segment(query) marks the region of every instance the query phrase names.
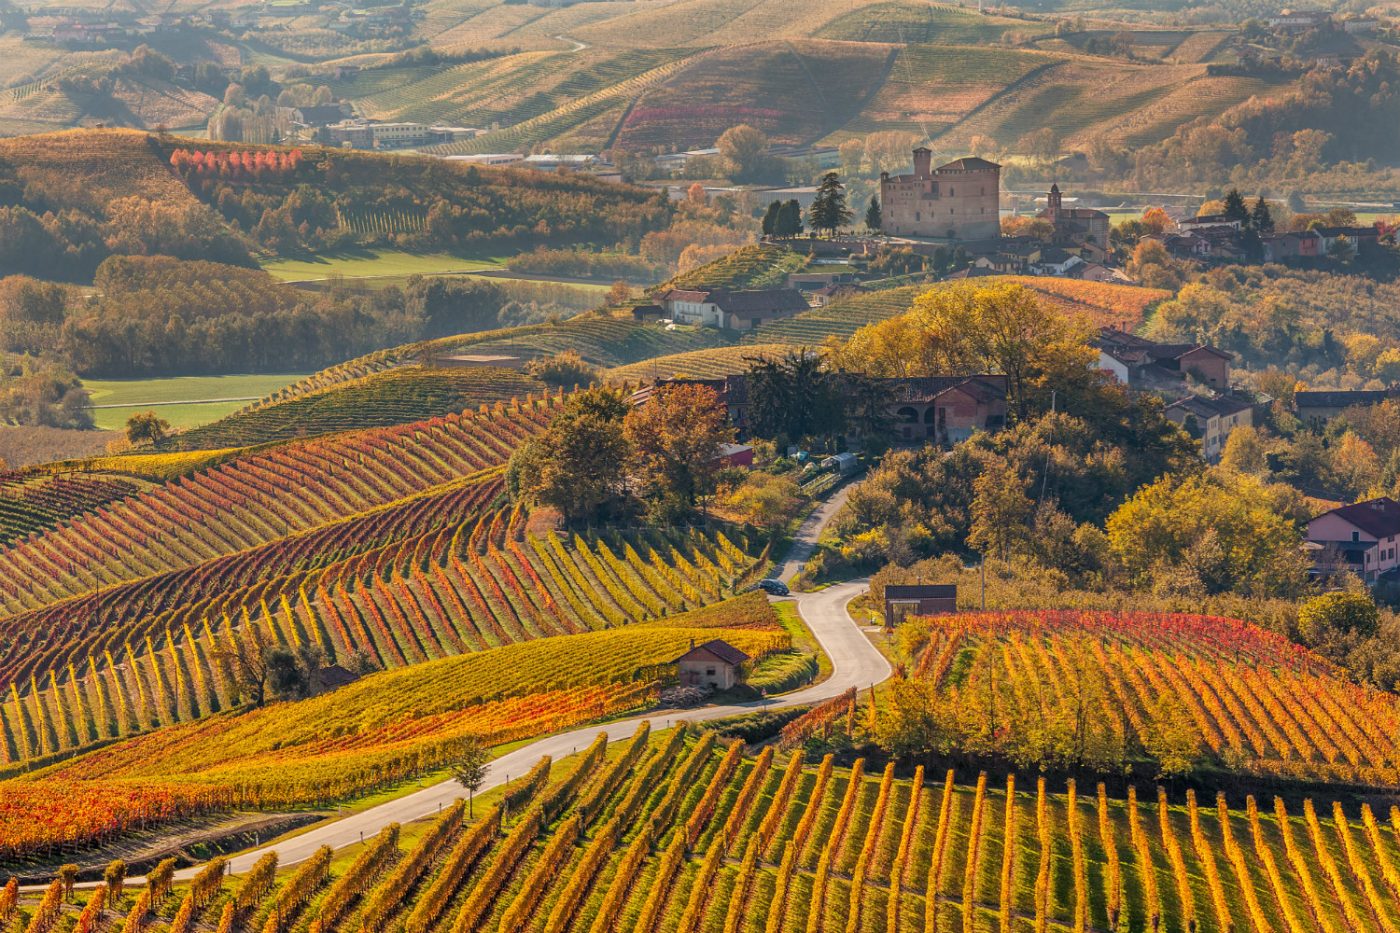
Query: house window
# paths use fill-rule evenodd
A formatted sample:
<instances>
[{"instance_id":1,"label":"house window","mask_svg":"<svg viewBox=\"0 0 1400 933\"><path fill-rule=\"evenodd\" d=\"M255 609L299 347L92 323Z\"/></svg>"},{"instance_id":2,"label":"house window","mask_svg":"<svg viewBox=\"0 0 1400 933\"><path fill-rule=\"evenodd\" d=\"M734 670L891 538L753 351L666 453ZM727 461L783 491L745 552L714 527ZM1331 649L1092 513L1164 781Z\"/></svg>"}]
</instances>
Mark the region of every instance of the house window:
<instances>
[{"instance_id":1,"label":"house window","mask_svg":"<svg viewBox=\"0 0 1400 933\"><path fill-rule=\"evenodd\" d=\"M1359 532L1353 530L1352 535L1352 542L1359 542Z\"/></svg>"},{"instance_id":2,"label":"house window","mask_svg":"<svg viewBox=\"0 0 1400 933\"><path fill-rule=\"evenodd\" d=\"M712 667L706 668L706 675L712 677L716 675L716 669Z\"/></svg>"}]
</instances>

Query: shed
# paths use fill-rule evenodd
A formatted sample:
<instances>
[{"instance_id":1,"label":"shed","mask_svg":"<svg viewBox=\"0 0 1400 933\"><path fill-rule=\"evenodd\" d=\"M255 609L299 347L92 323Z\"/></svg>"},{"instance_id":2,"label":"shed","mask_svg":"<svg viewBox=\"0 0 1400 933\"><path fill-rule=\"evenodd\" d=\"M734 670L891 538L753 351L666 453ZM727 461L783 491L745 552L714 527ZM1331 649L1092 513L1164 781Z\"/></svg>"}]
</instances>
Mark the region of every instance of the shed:
<instances>
[{"instance_id":1,"label":"shed","mask_svg":"<svg viewBox=\"0 0 1400 933\"><path fill-rule=\"evenodd\" d=\"M911 616L925 616L956 612L957 584L902 584L884 586L884 615L887 626L892 626Z\"/></svg>"},{"instance_id":2,"label":"shed","mask_svg":"<svg viewBox=\"0 0 1400 933\"><path fill-rule=\"evenodd\" d=\"M315 682L320 691L334 690L359 680L359 676L341 665L333 664L318 669L315 674Z\"/></svg>"},{"instance_id":3,"label":"shed","mask_svg":"<svg viewBox=\"0 0 1400 933\"><path fill-rule=\"evenodd\" d=\"M719 638L697 646L692 643L691 649L674 661L678 666L680 685L695 687L709 687L720 690L731 688L742 680L742 667L751 658L744 652Z\"/></svg>"}]
</instances>

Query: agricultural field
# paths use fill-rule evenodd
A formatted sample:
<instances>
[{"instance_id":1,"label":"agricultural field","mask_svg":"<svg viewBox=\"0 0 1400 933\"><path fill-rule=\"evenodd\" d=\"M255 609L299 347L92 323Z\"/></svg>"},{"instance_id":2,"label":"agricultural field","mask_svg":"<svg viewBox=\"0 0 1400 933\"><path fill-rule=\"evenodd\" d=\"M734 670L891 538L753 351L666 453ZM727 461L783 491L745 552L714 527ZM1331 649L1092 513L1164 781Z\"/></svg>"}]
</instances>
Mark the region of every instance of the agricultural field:
<instances>
[{"instance_id":1,"label":"agricultural field","mask_svg":"<svg viewBox=\"0 0 1400 933\"><path fill-rule=\"evenodd\" d=\"M462 257L439 253L412 253L394 250L376 249L341 253L326 253L307 258L267 258L260 266L273 277L289 282L315 282L336 279L348 280L405 277L413 275L445 275L503 268L502 259L490 257Z\"/></svg>"},{"instance_id":2,"label":"agricultural field","mask_svg":"<svg viewBox=\"0 0 1400 933\"><path fill-rule=\"evenodd\" d=\"M756 358L781 356L792 349L789 345L774 343L770 344L746 344L735 347L723 347L659 357L641 362L606 370L605 377L609 382L631 385L671 378L695 378L708 379L746 372Z\"/></svg>"},{"instance_id":3,"label":"agricultural field","mask_svg":"<svg viewBox=\"0 0 1400 933\"><path fill-rule=\"evenodd\" d=\"M684 327L671 330L600 314L588 314L555 324L528 325L436 339L378 351L320 371L248 407L253 410L318 393L379 373L445 355L466 352L486 354L522 354L528 357L557 354L572 349L590 364L602 367L615 367L660 356L730 344L731 337L712 328ZM239 421L246 413L238 413L232 418Z\"/></svg>"},{"instance_id":4,"label":"agricultural field","mask_svg":"<svg viewBox=\"0 0 1400 933\"><path fill-rule=\"evenodd\" d=\"M840 127L831 138L841 140L880 131L903 130L938 140L940 148L944 146L942 135L1007 91L1008 86L1015 86L1055 65L1060 59L1048 53L1005 47L938 44L918 44L900 48L884 83L853 120Z\"/></svg>"},{"instance_id":5,"label":"agricultural field","mask_svg":"<svg viewBox=\"0 0 1400 933\"><path fill-rule=\"evenodd\" d=\"M567 536L527 533L522 511L495 507L503 492L499 477L449 482L417 496L238 552L5 619L2 627L12 634L0 666L13 694L0 711L0 762L25 762L73 752L87 745L236 708L252 699L230 663L245 644L315 645L328 660L390 668L537 639L624 626L691 611L727 598L767 556L762 543L738 530L678 531L654 530ZM760 596L746 598L751 612L767 606ZM59 636L43 645L32 642L38 632Z\"/></svg>"},{"instance_id":6,"label":"agricultural field","mask_svg":"<svg viewBox=\"0 0 1400 933\"><path fill-rule=\"evenodd\" d=\"M700 57L658 85L640 94L620 127L617 144L626 149L640 149L662 145L689 148L709 146L729 127L744 122L765 132L774 142L797 144L826 136L851 120L888 74L894 51L870 44L808 40L753 44L720 49Z\"/></svg>"},{"instance_id":7,"label":"agricultural field","mask_svg":"<svg viewBox=\"0 0 1400 933\"><path fill-rule=\"evenodd\" d=\"M0 548L33 534L44 531L83 513L139 492L145 484L126 479L69 474L28 476L18 473L0 474Z\"/></svg>"},{"instance_id":8,"label":"agricultural field","mask_svg":"<svg viewBox=\"0 0 1400 933\"><path fill-rule=\"evenodd\" d=\"M735 290L781 287L786 284L788 274L800 271L807 266L807 257L785 247L768 245L752 245L743 247L721 258L675 277L656 289L658 293L670 288L724 288Z\"/></svg>"},{"instance_id":9,"label":"agricultural field","mask_svg":"<svg viewBox=\"0 0 1400 933\"><path fill-rule=\"evenodd\" d=\"M47 771L41 779L19 778L0 784L8 806L0 818L0 863L20 857L45 841L24 824L41 808L58 816L67 806L55 787L73 787L85 805L98 792L125 788L136 795L168 793L190 810L322 805L386 787L446 764L462 736L476 735L492 746L544 734L652 702L665 665L695 639L723 638L757 659L789 647L789 637L763 599L708 611L692 626L682 614L657 625L567 635L508 645L369 676L322 696L169 727L89 753ZM88 841L119 828L120 814L102 814L100 806L70 809L75 823L65 831L66 841Z\"/></svg>"},{"instance_id":10,"label":"agricultural field","mask_svg":"<svg viewBox=\"0 0 1400 933\"><path fill-rule=\"evenodd\" d=\"M467 820L461 806L446 810L404 845L393 825L333 871L329 848L274 881L274 862L230 883L216 874L183 891L136 889L110 906L113 914L162 923L179 912L232 930L258 929L266 916L316 929L364 929L390 923L408 930L534 929L596 933L618 929L875 931L1083 929L1189 931L1322 929L1385 930L1397 923L1397 812L1313 797L1297 802L1220 793L1216 798L1129 787L1125 794L1015 775L1003 782L981 776L898 776L893 766L806 764L801 753L766 748L755 758L707 733L642 731L609 749L601 737L568 772L554 779L549 761L509 788L498 804ZM50 896L20 908L25 917L105 897L107 892L66 894L60 878Z\"/></svg>"},{"instance_id":11,"label":"agricultural field","mask_svg":"<svg viewBox=\"0 0 1400 933\"><path fill-rule=\"evenodd\" d=\"M304 377L304 374L273 374L177 377L139 380L84 380L83 384L92 399L94 422L100 430L121 430L131 414L151 409L177 429L186 429L217 420Z\"/></svg>"},{"instance_id":12,"label":"agricultural field","mask_svg":"<svg viewBox=\"0 0 1400 933\"><path fill-rule=\"evenodd\" d=\"M784 343L817 347L830 338L847 339L863 326L896 316L909 310L919 294L941 286L935 285L905 286L841 298L825 306L787 318L763 323L753 336L758 343ZM1031 289L1041 301L1049 303L1095 327L1115 327L1131 331L1141 323L1152 306L1170 296L1170 292L1134 286L1087 282L1049 277L1009 276L1004 278Z\"/></svg>"},{"instance_id":13,"label":"agricultural field","mask_svg":"<svg viewBox=\"0 0 1400 933\"><path fill-rule=\"evenodd\" d=\"M296 397L281 403L243 410L170 438L163 446L167 449L191 450L247 446L301 437L414 422L546 392L545 384L521 372L496 368L442 369L408 366L371 375L317 394Z\"/></svg>"},{"instance_id":14,"label":"agricultural field","mask_svg":"<svg viewBox=\"0 0 1400 933\"><path fill-rule=\"evenodd\" d=\"M1001 44L1006 36L1029 37L1053 31L1048 24L1034 20L992 15L980 15L962 7L942 6L931 3L880 2L843 15L827 23L816 35L823 38L905 45L932 43L964 45L981 44Z\"/></svg>"},{"instance_id":15,"label":"agricultural field","mask_svg":"<svg viewBox=\"0 0 1400 933\"><path fill-rule=\"evenodd\" d=\"M1400 780L1400 715L1392 695L1346 682L1330 663L1282 637L1232 619L1150 613L1022 612L953 615L928 622L930 641L917 662L915 675L942 687L950 703L976 703L989 695L997 707L1042 703L1052 712L1064 705L1089 704L1093 718L1107 729L1102 739L1118 748L1151 747L1155 735L1170 727L1188 732L1210 768L1262 777L1355 786L1392 787ZM1014 722L993 710L990 719Z\"/></svg>"}]
</instances>

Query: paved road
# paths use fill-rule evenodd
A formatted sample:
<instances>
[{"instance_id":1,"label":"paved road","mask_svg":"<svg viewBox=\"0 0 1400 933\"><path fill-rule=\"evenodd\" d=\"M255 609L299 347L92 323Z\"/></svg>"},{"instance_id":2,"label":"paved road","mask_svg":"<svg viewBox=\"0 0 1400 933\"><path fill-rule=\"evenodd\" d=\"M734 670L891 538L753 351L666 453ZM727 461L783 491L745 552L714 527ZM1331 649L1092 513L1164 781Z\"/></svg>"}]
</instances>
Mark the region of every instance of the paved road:
<instances>
[{"instance_id":1,"label":"paved road","mask_svg":"<svg viewBox=\"0 0 1400 933\"><path fill-rule=\"evenodd\" d=\"M587 746L599 732L606 732L611 742L631 737L640 723L649 719L657 729L682 721L701 722L750 712L819 702L839 695L852 687L866 688L884 681L893 673L886 659L850 620L845 604L865 590L864 581L837 585L816 593L797 596L799 611L834 663L832 676L817 685L779 697L740 704L671 711L665 711L545 737L494 760L482 790L501 786L510 776L521 777L545 754L557 760ZM277 850L281 865L290 865L310 857L322 844L338 848L370 838L389 822L402 823L432 815L464 796L462 788L450 779L291 838L280 843L240 854L230 860L230 871L236 875L245 872L267 851ZM190 878L197 868L177 872L177 878Z\"/></svg>"},{"instance_id":2,"label":"paved road","mask_svg":"<svg viewBox=\"0 0 1400 933\"><path fill-rule=\"evenodd\" d=\"M524 774L546 754L558 760L590 744L599 732L607 732L610 742L629 738L641 723L650 719L654 728L664 728L682 721L703 722L750 712L817 703L838 696L853 687L863 689L882 682L893 674L889 663L852 621L846 610L847 603L866 590L865 580L838 584L816 593L795 595L799 612L832 661L833 672L825 681L790 694L739 704L684 710L666 710L542 738L496 759L490 766L483 790L490 790ZM373 837L384 826L393 822L404 823L436 814L464 795L462 788L450 779L279 842L231 857L229 871L233 874L246 873L263 854L275 850L283 867L303 861L324 845L341 848ZM844 502L851 484L847 484L813 513L800 527L793 546L777 573L787 580L810 554L822 529ZM198 870L198 866L177 871L178 880L189 880ZM132 878L128 884L141 884L141 878Z\"/></svg>"},{"instance_id":3,"label":"paved road","mask_svg":"<svg viewBox=\"0 0 1400 933\"><path fill-rule=\"evenodd\" d=\"M808 516L799 527L792 546L782 563L776 569L773 576L787 583L795 578L804 564L815 550L821 533L845 503L852 488L856 485L856 481L846 481L836 492Z\"/></svg>"}]
</instances>

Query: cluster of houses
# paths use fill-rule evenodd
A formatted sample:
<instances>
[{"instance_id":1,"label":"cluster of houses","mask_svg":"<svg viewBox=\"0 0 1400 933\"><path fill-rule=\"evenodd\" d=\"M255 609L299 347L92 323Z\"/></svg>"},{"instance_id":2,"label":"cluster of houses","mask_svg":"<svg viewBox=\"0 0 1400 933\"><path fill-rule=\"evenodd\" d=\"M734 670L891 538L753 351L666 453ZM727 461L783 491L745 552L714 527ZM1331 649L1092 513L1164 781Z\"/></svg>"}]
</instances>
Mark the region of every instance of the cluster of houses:
<instances>
[{"instance_id":1,"label":"cluster of houses","mask_svg":"<svg viewBox=\"0 0 1400 933\"><path fill-rule=\"evenodd\" d=\"M1159 241L1172 255L1195 260L1242 261L1252 258L1273 262L1302 259L1347 258L1375 249L1379 245L1380 233L1376 226L1322 226L1303 231L1293 231L1265 236L1258 240L1259 256L1250 257L1246 232L1241 221L1217 213L1180 219L1174 231L1147 236L1142 239Z\"/></svg>"}]
</instances>

